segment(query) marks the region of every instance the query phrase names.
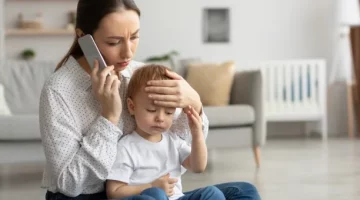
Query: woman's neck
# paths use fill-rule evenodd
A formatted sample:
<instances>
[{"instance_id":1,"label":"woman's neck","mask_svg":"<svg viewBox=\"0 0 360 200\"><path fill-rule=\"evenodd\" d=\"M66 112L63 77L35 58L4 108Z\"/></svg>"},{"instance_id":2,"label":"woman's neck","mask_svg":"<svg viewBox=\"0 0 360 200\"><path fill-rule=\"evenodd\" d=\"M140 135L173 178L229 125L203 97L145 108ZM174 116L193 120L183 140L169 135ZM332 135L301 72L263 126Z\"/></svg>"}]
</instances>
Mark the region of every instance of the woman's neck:
<instances>
[{"instance_id":1,"label":"woman's neck","mask_svg":"<svg viewBox=\"0 0 360 200\"><path fill-rule=\"evenodd\" d=\"M78 58L77 61L82 68L89 74L91 74L91 68L86 59L83 55L82 57Z\"/></svg>"}]
</instances>

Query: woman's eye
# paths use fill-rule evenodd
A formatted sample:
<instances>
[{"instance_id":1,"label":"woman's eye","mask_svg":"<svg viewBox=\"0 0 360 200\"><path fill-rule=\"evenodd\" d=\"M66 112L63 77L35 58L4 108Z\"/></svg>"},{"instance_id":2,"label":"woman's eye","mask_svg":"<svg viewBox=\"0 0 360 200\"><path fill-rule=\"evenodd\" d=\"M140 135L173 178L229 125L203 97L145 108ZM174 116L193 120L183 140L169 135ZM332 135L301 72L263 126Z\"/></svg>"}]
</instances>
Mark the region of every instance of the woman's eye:
<instances>
[{"instance_id":1,"label":"woman's eye","mask_svg":"<svg viewBox=\"0 0 360 200\"><path fill-rule=\"evenodd\" d=\"M129 39L134 40L140 37L138 36L134 36Z\"/></svg>"},{"instance_id":2,"label":"woman's eye","mask_svg":"<svg viewBox=\"0 0 360 200\"><path fill-rule=\"evenodd\" d=\"M107 43L111 46L115 46L121 43L120 39L119 41L115 42L109 42Z\"/></svg>"},{"instance_id":3,"label":"woman's eye","mask_svg":"<svg viewBox=\"0 0 360 200\"><path fill-rule=\"evenodd\" d=\"M170 112L166 112L167 115L172 115L174 113Z\"/></svg>"}]
</instances>

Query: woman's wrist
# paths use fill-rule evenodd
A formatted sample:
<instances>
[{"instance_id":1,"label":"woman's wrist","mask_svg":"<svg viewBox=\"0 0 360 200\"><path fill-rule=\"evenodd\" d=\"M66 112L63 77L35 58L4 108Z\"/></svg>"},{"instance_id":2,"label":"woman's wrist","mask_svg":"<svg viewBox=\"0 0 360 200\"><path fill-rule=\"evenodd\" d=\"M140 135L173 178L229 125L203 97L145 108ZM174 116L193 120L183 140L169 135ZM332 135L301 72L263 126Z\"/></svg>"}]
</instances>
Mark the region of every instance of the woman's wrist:
<instances>
[{"instance_id":1,"label":"woman's wrist","mask_svg":"<svg viewBox=\"0 0 360 200\"><path fill-rule=\"evenodd\" d=\"M112 123L117 126L119 121L119 117L117 117L109 115L103 113L102 116Z\"/></svg>"}]
</instances>

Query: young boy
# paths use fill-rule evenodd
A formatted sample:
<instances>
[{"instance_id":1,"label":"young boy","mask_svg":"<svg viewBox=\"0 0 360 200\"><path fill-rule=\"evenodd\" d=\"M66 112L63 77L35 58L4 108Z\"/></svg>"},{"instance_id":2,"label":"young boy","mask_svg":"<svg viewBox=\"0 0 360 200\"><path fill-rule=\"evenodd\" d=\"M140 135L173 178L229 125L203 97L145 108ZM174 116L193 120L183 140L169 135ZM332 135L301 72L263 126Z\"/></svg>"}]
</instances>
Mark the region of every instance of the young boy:
<instances>
[{"instance_id":1,"label":"young boy","mask_svg":"<svg viewBox=\"0 0 360 200\"><path fill-rule=\"evenodd\" d=\"M135 71L129 83L127 104L130 114L134 116L137 126L134 132L125 136L119 141L117 157L107 181L107 194L109 198L124 198L134 195L138 195L143 191L152 187L162 188L167 195L172 200L178 199L183 200L202 200L208 199L221 200L225 198L222 192L214 186L205 187L195 192L183 194L181 182L181 166L196 173L200 173L205 170L207 162L207 149L204 136L202 130L202 123L199 115L191 106L183 110L187 115L192 137L192 142L191 147L175 133L168 130L172 126L175 108L155 106L145 91L145 87L148 81L153 80L168 80L165 74L167 67L156 65L147 65Z\"/></svg>"}]
</instances>

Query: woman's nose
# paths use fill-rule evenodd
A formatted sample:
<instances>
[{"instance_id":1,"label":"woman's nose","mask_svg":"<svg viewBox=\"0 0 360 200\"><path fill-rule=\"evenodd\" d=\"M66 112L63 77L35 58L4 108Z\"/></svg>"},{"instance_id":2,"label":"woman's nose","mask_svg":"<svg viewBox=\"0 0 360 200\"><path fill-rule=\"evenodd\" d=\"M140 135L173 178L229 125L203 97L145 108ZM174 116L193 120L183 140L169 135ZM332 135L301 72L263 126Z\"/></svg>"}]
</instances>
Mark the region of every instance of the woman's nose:
<instances>
[{"instance_id":1,"label":"woman's nose","mask_svg":"<svg viewBox=\"0 0 360 200\"><path fill-rule=\"evenodd\" d=\"M124 46L123 44L123 49L121 51L121 57L126 60L128 60L132 58L133 56L133 54L131 48L131 41L127 41L125 44Z\"/></svg>"}]
</instances>

